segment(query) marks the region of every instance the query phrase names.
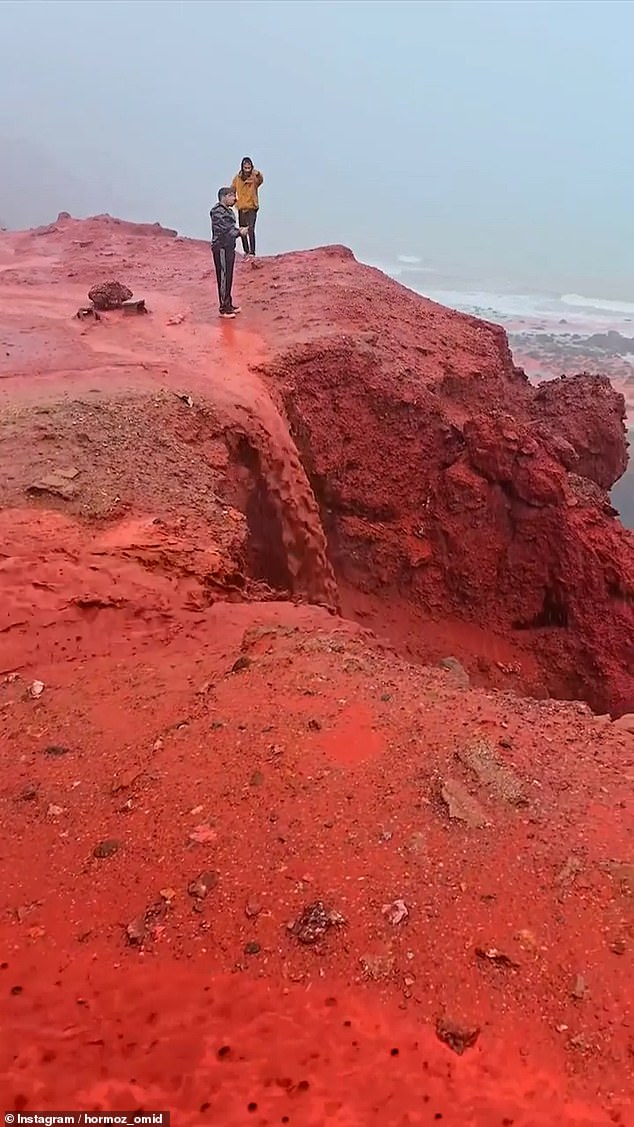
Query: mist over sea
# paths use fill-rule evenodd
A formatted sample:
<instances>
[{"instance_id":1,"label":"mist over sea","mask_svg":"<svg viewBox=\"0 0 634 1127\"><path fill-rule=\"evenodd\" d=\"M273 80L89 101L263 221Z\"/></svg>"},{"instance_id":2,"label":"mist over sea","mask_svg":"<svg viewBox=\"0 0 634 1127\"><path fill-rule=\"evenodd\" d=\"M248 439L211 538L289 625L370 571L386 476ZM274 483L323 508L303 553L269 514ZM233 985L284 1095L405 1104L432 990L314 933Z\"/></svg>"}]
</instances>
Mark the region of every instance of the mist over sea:
<instances>
[{"instance_id":1,"label":"mist over sea","mask_svg":"<svg viewBox=\"0 0 634 1127\"><path fill-rule=\"evenodd\" d=\"M634 301L605 299L573 293L562 294L531 292L520 292L491 284L475 289L425 264L415 256L402 255L393 263L371 263L407 287L449 307L501 323L524 324L532 329L546 328L552 331L573 326L576 332L617 331L627 336L634 336Z\"/></svg>"},{"instance_id":2,"label":"mist over sea","mask_svg":"<svg viewBox=\"0 0 634 1127\"><path fill-rule=\"evenodd\" d=\"M476 288L472 283L442 273L427 265L416 256L402 255L394 262L374 262L370 263L412 290L446 306L502 325L509 335L510 344L517 361L534 381L584 370L606 374L626 397L630 442L634 447L634 345L630 353L614 334L626 340L634 340L634 301L571 293L522 292L487 281ZM625 525L634 529L634 466L631 458L626 473L612 490L612 501ZM603 351L596 344L597 333L601 338L611 334ZM615 355L607 346L608 341L618 350Z\"/></svg>"}]
</instances>

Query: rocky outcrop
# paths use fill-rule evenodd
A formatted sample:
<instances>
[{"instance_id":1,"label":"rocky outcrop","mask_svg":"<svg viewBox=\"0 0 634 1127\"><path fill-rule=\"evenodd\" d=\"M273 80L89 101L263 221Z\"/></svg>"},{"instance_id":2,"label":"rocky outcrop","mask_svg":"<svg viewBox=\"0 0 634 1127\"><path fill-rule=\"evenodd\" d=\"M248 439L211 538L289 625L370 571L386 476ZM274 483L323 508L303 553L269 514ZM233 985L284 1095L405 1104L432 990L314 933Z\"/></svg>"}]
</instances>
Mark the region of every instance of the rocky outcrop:
<instances>
[{"instance_id":1,"label":"rocky outcrop","mask_svg":"<svg viewBox=\"0 0 634 1127\"><path fill-rule=\"evenodd\" d=\"M566 465L558 441L574 456L576 427L563 434L512 361L501 330L432 306L359 266L341 248L238 266L243 319L218 323L212 301L208 247L104 219L63 218L45 231L0 236L2 445L0 449L0 716L0 816L4 825L0 943L6 952L0 1046L5 1107L87 1106L173 1106L180 1124L300 1121L376 1124L411 1122L608 1124L628 1121L632 1053L623 1016L630 939L625 909L632 882L629 795L623 769L632 748L632 717L593 716L586 704L543 700L538 660L553 692L626 701L632 548L582 458ZM152 314L78 319L71 312L96 277L124 277L149 295ZM408 631L430 638L437 629L440 646L409 645ZM389 628L373 636L375 604ZM334 617L337 599L357 623ZM495 669L480 677L490 648Z\"/></svg>"},{"instance_id":2,"label":"rocky outcrop","mask_svg":"<svg viewBox=\"0 0 634 1127\"><path fill-rule=\"evenodd\" d=\"M624 474L628 462L627 443L624 439L624 426L626 414L624 396L615 390L607 377L582 374L571 377L564 377L543 383L536 388L532 405L531 414L546 445L566 469L594 481L604 489L610 489Z\"/></svg>"},{"instance_id":3,"label":"rocky outcrop","mask_svg":"<svg viewBox=\"0 0 634 1127\"><path fill-rule=\"evenodd\" d=\"M109 368L104 386L112 396L117 383L153 395L158 381L178 393L177 402L211 405L232 452L234 478L217 487L248 519L252 573L282 595L335 606L351 588L391 616L398 603L401 635L424 633L426 623L458 624L472 639L468 655L450 635L436 654L416 645L418 660L437 660L448 653L478 662L484 633L500 641L520 664L514 689L577 698L615 714L634 710L634 562L633 538L616 520L606 492L627 463L622 401L605 380L583 375L535 387L514 363L503 329L430 303L335 247L239 265L236 287L242 289L243 318L221 336L213 319L209 248L159 228L100 217L86 221L63 219L47 230L5 235L7 266L2 275L3 296L21 319L25 292L38 301L29 321L30 349L26 355L21 334L8 339L4 391L34 372L36 349L42 371L86 372L84 387L92 392L96 372ZM158 299L149 331L121 325L71 327L43 314L51 284L87 288L99 276L123 276ZM130 460L137 489L148 472L136 456ZM176 479L188 490L192 475L181 466ZM173 479L165 472L166 497L173 495ZM140 503L127 491L128 505ZM44 318L36 333L34 317Z\"/></svg>"},{"instance_id":4,"label":"rocky outcrop","mask_svg":"<svg viewBox=\"0 0 634 1127\"><path fill-rule=\"evenodd\" d=\"M534 388L513 364L503 330L439 307L342 256L326 259L317 252L266 265L257 278L301 295L302 323L296 318L284 356L266 367L265 378L282 394L290 426L320 505L335 569L341 578L389 600L394 591L436 616L458 616L522 638L540 664L550 693L585 699L599 710L630 711L634 696L634 539L614 518L605 490L620 476L627 462L623 400L605 379L583 375ZM269 303L262 287L262 313Z\"/></svg>"}]
</instances>

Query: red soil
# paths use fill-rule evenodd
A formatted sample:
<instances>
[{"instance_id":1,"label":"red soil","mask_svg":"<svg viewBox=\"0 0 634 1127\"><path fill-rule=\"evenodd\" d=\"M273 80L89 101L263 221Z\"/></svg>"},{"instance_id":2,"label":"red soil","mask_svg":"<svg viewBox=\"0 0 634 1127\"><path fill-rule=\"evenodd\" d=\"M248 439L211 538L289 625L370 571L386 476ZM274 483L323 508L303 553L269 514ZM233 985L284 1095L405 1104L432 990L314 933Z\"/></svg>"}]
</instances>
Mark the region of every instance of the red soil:
<instances>
[{"instance_id":1,"label":"red soil","mask_svg":"<svg viewBox=\"0 0 634 1127\"><path fill-rule=\"evenodd\" d=\"M540 397L513 368L501 331L415 298L337 249L240 265L241 323L215 325L207 247L103 217L0 238L3 588L0 646L2 860L2 1101L5 1108L170 1108L176 1123L335 1125L627 1123L631 1114L632 735L582 704L523 699L514 692L585 696L593 705L632 712L632 540L607 511L603 491L622 463L622 403L604 382L573 381ZM150 317L105 314L99 323L72 319L91 285L111 275L147 299ZM307 946L287 926L318 900L343 918ZM443 1024L466 1029L476 1044L458 1056L437 1035ZM453 653L471 676L429 665ZM398 924L385 909L397 900L408 910ZM594 411L596 444L583 419Z\"/></svg>"}]
</instances>

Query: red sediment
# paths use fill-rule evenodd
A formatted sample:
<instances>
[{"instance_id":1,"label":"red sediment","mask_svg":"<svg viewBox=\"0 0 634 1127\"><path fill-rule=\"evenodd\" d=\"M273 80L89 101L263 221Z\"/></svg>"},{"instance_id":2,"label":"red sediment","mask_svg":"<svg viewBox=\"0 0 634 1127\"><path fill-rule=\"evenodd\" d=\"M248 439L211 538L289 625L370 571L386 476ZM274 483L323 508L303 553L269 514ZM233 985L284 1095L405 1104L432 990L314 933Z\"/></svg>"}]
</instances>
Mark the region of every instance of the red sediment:
<instances>
[{"instance_id":1,"label":"red sediment","mask_svg":"<svg viewBox=\"0 0 634 1127\"><path fill-rule=\"evenodd\" d=\"M552 696L579 696L600 709L632 713L632 538L612 516L604 491L625 465L621 400L605 382L584 376L533 389L512 363L503 331L420 300L336 248L241 265L242 321L216 326L207 247L153 227L62 216L49 229L0 237L2 455L0 669L3 843L0 996L2 1094L5 1110L169 1108L176 1123L359 1124L625 1124L631 1116L629 974L632 892L630 726ZM137 320L107 311L97 323L72 317L94 280L111 276L147 296L151 315Z\"/></svg>"}]
</instances>

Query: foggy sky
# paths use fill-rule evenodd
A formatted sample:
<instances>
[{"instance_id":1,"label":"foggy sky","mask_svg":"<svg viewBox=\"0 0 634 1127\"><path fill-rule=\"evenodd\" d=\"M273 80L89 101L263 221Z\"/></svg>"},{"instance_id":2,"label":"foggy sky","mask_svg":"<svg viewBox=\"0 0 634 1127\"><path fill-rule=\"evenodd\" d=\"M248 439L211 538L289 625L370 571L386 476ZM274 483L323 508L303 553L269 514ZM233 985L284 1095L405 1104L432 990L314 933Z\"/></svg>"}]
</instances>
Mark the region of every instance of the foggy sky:
<instances>
[{"instance_id":1,"label":"foggy sky","mask_svg":"<svg viewBox=\"0 0 634 1127\"><path fill-rule=\"evenodd\" d=\"M80 216L105 211L144 221L158 220L187 234L208 236L208 213L218 186L233 176L243 155L250 155L265 174L259 226L264 253L341 241L361 257L388 263L401 254L419 255L426 264L484 284L490 281L634 300L634 152L632 146L634 3L604 0L456 2L306 0L198 2L21 0L0 4L0 221L17 227L50 221L61 208Z\"/></svg>"}]
</instances>

